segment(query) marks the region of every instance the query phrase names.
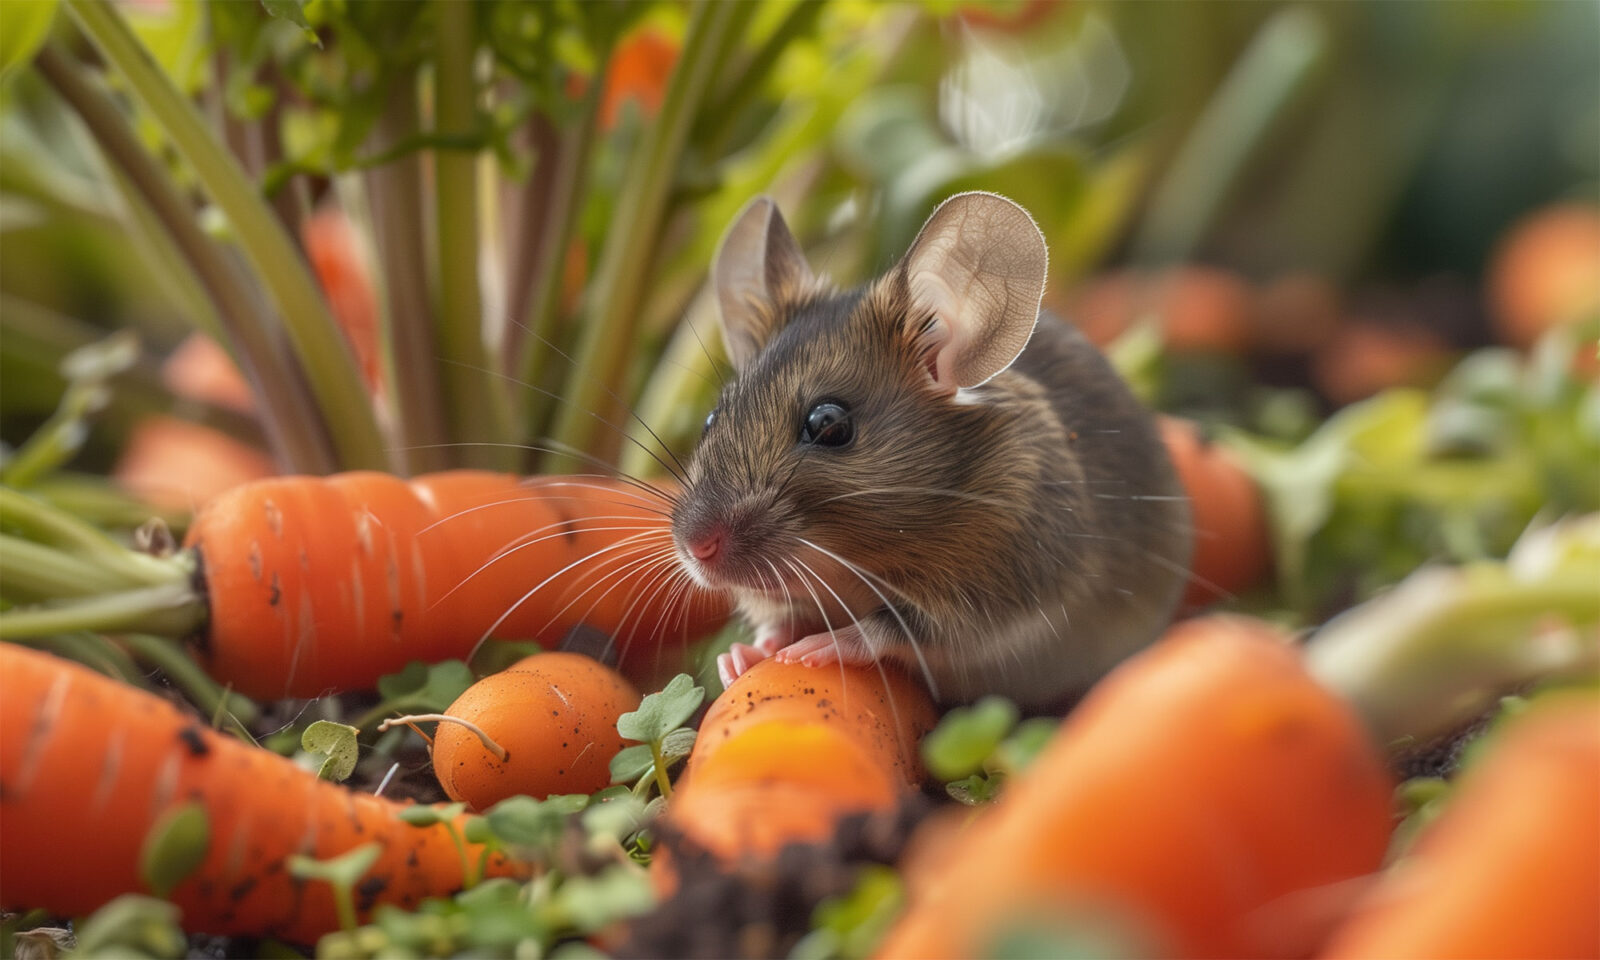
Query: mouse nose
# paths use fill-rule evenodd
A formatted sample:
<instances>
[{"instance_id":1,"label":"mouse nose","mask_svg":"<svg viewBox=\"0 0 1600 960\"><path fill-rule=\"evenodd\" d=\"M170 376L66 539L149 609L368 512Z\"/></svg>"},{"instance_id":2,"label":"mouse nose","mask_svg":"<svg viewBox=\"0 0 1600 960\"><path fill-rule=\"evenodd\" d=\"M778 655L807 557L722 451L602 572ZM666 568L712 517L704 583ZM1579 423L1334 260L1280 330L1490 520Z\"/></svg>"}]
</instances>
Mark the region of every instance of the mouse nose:
<instances>
[{"instance_id":1,"label":"mouse nose","mask_svg":"<svg viewBox=\"0 0 1600 960\"><path fill-rule=\"evenodd\" d=\"M698 560L704 563L712 562L723 549L726 536L724 527L719 524L711 526L688 538L685 545L689 553Z\"/></svg>"}]
</instances>

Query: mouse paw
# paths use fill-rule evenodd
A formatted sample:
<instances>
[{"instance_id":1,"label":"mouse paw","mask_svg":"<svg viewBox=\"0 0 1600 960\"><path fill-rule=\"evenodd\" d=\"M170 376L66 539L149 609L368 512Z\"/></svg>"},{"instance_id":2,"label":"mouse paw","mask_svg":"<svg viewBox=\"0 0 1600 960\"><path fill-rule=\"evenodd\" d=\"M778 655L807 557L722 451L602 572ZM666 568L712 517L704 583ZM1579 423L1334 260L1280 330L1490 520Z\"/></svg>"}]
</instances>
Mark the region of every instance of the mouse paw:
<instances>
[{"instance_id":1,"label":"mouse paw","mask_svg":"<svg viewBox=\"0 0 1600 960\"><path fill-rule=\"evenodd\" d=\"M810 667L826 666L834 664L857 665L869 665L876 662L876 658L857 625L852 625L830 632L821 632L803 637L784 647L773 656L781 662L798 663Z\"/></svg>"},{"instance_id":2,"label":"mouse paw","mask_svg":"<svg viewBox=\"0 0 1600 960\"><path fill-rule=\"evenodd\" d=\"M767 658L769 654L751 645L740 643L734 643L727 652L718 656L717 661L718 675L725 689L747 670L756 663Z\"/></svg>"},{"instance_id":3,"label":"mouse paw","mask_svg":"<svg viewBox=\"0 0 1600 960\"><path fill-rule=\"evenodd\" d=\"M753 647L764 656L771 656L781 649L795 642L799 635L794 625L789 623L780 623L757 627Z\"/></svg>"}]
</instances>

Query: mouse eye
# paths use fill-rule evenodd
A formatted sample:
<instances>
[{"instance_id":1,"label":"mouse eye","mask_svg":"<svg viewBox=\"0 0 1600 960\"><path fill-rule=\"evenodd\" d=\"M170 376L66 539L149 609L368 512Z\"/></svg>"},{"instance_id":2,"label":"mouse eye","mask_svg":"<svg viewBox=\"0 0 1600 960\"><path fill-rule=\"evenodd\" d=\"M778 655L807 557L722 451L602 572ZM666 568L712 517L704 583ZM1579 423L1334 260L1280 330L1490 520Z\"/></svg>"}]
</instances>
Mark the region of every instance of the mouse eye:
<instances>
[{"instance_id":1,"label":"mouse eye","mask_svg":"<svg viewBox=\"0 0 1600 960\"><path fill-rule=\"evenodd\" d=\"M716 418L717 412L714 407L707 415L703 424L702 437L708 432Z\"/></svg>"},{"instance_id":2,"label":"mouse eye","mask_svg":"<svg viewBox=\"0 0 1600 960\"><path fill-rule=\"evenodd\" d=\"M808 413L800 433L800 442L829 447L842 447L848 445L854 437L853 424L849 410L836 401L824 401L815 405Z\"/></svg>"}]
</instances>

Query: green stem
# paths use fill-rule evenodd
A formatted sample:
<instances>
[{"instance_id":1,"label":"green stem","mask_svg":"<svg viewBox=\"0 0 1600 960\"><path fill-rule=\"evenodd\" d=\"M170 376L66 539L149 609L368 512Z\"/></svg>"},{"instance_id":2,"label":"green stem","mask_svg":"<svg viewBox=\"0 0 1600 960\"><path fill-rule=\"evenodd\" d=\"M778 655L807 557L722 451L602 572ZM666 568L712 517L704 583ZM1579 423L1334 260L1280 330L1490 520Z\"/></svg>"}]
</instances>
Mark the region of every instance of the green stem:
<instances>
[{"instance_id":1,"label":"green stem","mask_svg":"<svg viewBox=\"0 0 1600 960\"><path fill-rule=\"evenodd\" d=\"M577 364L567 378L567 404L559 412L552 434L558 445L610 459L622 441L619 432L597 436L599 420L625 402L615 398L628 393L626 379L649 268L657 247L669 194L678 172L680 158L695 118L725 53L738 39L755 9L755 4L706 2L697 4L659 116L632 155L590 290L596 295L578 345ZM581 462L568 454L546 459L550 470L574 471Z\"/></svg>"},{"instance_id":2,"label":"green stem","mask_svg":"<svg viewBox=\"0 0 1600 960\"><path fill-rule=\"evenodd\" d=\"M239 276L215 242L201 229L194 211L159 164L149 154L117 107L91 82L74 60L53 46L47 46L34 60L40 73L77 114L111 163L119 170L153 216L161 224L214 304L232 351L267 412L269 438L286 468L326 473L333 465L327 437L320 432L320 421L298 386L298 380L249 291L239 282Z\"/></svg>"},{"instance_id":3,"label":"green stem","mask_svg":"<svg viewBox=\"0 0 1600 960\"><path fill-rule=\"evenodd\" d=\"M267 289L329 428L342 467L381 469L389 465L372 407L349 348L297 250L272 211L234 160L212 135L200 115L153 60L108 0L68 0L67 6L102 54L119 72L189 164L231 224L242 249Z\"/></svg>"},{"instance_id":4,"label":"green stem","mask_svg":"<svg viewBox=\"0 0 1600 960\"><path fill-rule=\"evenodd\" d=\"M489 375L489 362L483 339L483 312L479 273L478 156L477 150L441 150L435 153L435 214L440 303L435 325L440 371L451 438L464 444L458 458L474 466L508 469L515 464L516 449L499 445L510 439L504 390L497 379ZM472 135L479 126L475 69L478 40L476 33L476 4L436 0L438 46L434 73L437 135Z\"/></svg>"},{"instance_id":5,"label":"green stem","mask_svg":"<svg viewBox=\"0 0 1600 960\"><path fill-rule=\"evenodd\" d=\"M1202 113L1149 204L1151 214L1136 238L1137 259L1147 262L1171 262L1191 256L1273 121L1279 118L1325 55L1328 39L1320 11L1296 6L1282 9L1266 21Z\"/></svg>"},{"instance_id":6,"label":"green stem","mask_svg":"<svg viewBox=\"0 0 1600 960\"><path fill-rule=\"evenodd\" d=\"M0 534L0 593L10 598L52 599L62 597L93 595L125 588L126 583L85 560L9 534Z\"/></svg>"},{"instance_id":7,"label":"green stem","mask_svg":"<svg viewBox=\"0 0 1600 960\"><path fill-rule=\"evenodd\" d=\"M0 523L74 555L77 560L88 564L113 580L112 589L155 585L186 580L189 574L188 561L172 558L159 558L131 551L98 529L70 514L26 494L0 486ZM70 590L71 584L62 585Z\"/></svg>"},{"instance_id":8,"label":"green stem","mask_svg":"<svg viewBox=\"0 0 1600 960\"><path fill-rule=\"evenodd\" d=\"M395 416L397 440L408 472L414 474L442 470L451 465L435 355L428 283L429 270L422 200L425 189L420 155L414 150L399 150L398 146L416 141L420 128L417 76L413 69L407 68L385 78L388 94L373 131L373 146L383 152L394 151L392 159L367 171L365 179L382 287L387 336L384 346L386 378Z\"/></svg>"},{"instance_id":9,"label":"green stem","mask_svg":"<svg viewBox=\"0 0 1600 960\"><path fill-rule=\"evenodd\" d=\"M519 331L515 368L522 383L534 386L553 386L557 383L546 369L551 354L555 352L566 257L578 227L587 172L595 143L604 84L599 78L604 77L614 48L608 47L600 57L593 80L586 90L576 121L563 133L550 176L549 202L539 223L543 238L531 279L531 308L525 317L516 317L527 329ZM528 389L524 405L524 436L543 436L549 425L554 390ZM543 175L543 163L535 175Z\"/></svg>"},{"instance_id":10,"label":"green stem","mask_svg":"<svg viewBox=\"0 0 1600 960\"><path fill-rule=\"evenodd\" d=\"M207 716L228 715L240 729L247 729L260 715L254 702L221 686L201 669L172 639L139 633L129 633L121 636L121 642L140 662L160 669Z\"/></svg>"},{"instance_id":11,"label":"green stem","mask_svg":"<svg viewBox=\"0 0 1600 960\"><path fill-rule=\"evenodd\" d=\"M1314 637L1307 650L1308 668L1318 679L1353 703L1368 723L1377 742L1388 744L1424 742L1476 717L1499 696L1527 683L1560 675L1594 673L1600 664L1600 566L1576 563L1574 569L1552 571L1536 580L1514 580L1503 565L1485 564L1479 567L1423 569L1389 592L1333 620Z\"/></svg>"},{"instance_id":12,"label":"green stem","mask_svg":"<svg viewBox=\"0 0 1600 960\"><path fill-rule=\"evenodd\" d=\"M653 760L655 781L662 797L670 800L672 792L670 780L667 775L667 765L661 749L661 740L651 740L649 744Z\"/></svg>"},{"instance_id":13,"label":"green stem","mask_svg":"<svg viewBox=\"0 0 1600 960\"><path fill-rule=\"evenodd\" d=\"M80 600L70 600L46 607L16 608L0 613L0 641L83 631L116 633L134 631L175 638L187 637L204 623L206 614L203 599L185 582L103 594Z\"/></svg>"}]
</instances>

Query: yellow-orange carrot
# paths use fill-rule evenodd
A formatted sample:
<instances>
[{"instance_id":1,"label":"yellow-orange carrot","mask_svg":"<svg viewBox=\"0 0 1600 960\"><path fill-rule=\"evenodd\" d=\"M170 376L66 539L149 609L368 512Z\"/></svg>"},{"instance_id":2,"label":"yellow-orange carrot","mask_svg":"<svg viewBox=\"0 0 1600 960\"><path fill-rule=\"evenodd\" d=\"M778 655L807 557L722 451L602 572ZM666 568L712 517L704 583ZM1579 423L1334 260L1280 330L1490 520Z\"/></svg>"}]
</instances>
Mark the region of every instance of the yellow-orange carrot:
<instances>
[{"instance_id":1,"label":"yellow-orange carrot","mask_svg":"<svg viewBox=\"0 0 1600 960\"><path fill-rule=\"evenodd\" d=\"M1391 828L1391 780L1354 709L1314 681L1287 640L1259 622L1219 617L1186 622L1111 674L1089 694L1030 768L1009 784L997 807L968 830L934 876L912 888L921 891L879 952L886 958L982 957L1012 922L1053 923L1084 914L1118 922L1155 955L1191 957L1302 956L1314 950L1343 906L1342 886L1379 868Z\"/></svg>"},{"instance_id":2,"label":"yellow-orange carrot","mask_svg":"<svg viewBox=\"0 0 1600 960\"><path fill-rule=\"evenodd\" d=\"M641 696L625 678L594 659L574 653L554 652L531 656L470 686L446 711L446 715L469 722L506 752L501 757L491 752L472 728L441 720L431 748L436 776L450 798L467 802L474 810L483 810L512 795L527 794L541 799L552 794L591 793L610 784L609 761L626 745L616 729L619 716L638 707Z\"/></svg>"},{"instance_id":3,"label":"yellow-orange carrot","mask_svg":"<svg viewBox=\"0 0 1600 960\"><path fill-rule=\"evenodd\" d=\"M1586 692L1556 697L1516 719L1481 762L1468 769L1440 818L1425 829L1413 850L1390 869L1357 912L1322 950L1327 958L1455 958L1510 957L1567 958L1600 956L1600 698Z\"/></svg>"},{"instance_id":4,"label":"yellow-orange carrot","mask_svg":"<svg viewBox=\"0 0 1600 960\"><path fill-rule=\"evenodd\" d=\"M713 703L701 725L694 753L668 808L670 821L702 846L729 861L770 856L787 844L826 840L840 816L888 808L922 777L916 742L935 720L930 697L920 686L898 671L863 667L808 667L766 659L745 672Z\"/></svg>"},{"instance_id":5,"label":"yellow-orange carrot","mask_svg":"<svg viewBox=\"0 0 1600 960\"><path fill-rule=\"evenodd\" d=\"M172 892L186 929L221 934L271 935L306 944L339 926L334 898L326 883L293 880L284 863L294 853L324 860L375 841L383 851L358 888L357 905L363 916L379 903L412 906L425 897L449 895L463 884L463 860L445 826L414 827L396 818L403 805L320 780L286 758L219 734L168 702L69 662L11 644L0 643L0 851L0 907L41 908L67 916L89 912L122 893L146 891L139 874L140 851L153 824L178 807L197 803L209 820L209 840L203 860ZM513 865L495 857L490 872L508 873Z\"/></svg>"},{"instance_id":6,"label":"yellow-orange carrot","mask_svg":"<svg viewBox=\"0 0 1600 960\"><path fill-rule=\"evenodd\" d=\"M609 634L625 662L653 662L664 643L686 640L716 627L725 615L725 601L692 588L674 570L665 502L660 496L617 481L579 477L521 477L480 471L453 471L406 480L380 473L356 472L324 478L278 477L229 491L196 516L186 543L197 552L209 614L197 654L214 677L253 697L313 696L332 690L362 688L413 660L433 661L467 656L484 636L534 640L551 647L575 626L583 623Z\"/></svg>"}]
</instances>

